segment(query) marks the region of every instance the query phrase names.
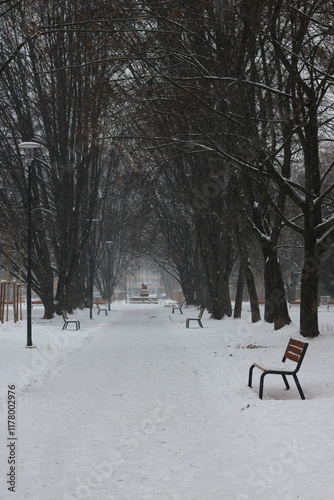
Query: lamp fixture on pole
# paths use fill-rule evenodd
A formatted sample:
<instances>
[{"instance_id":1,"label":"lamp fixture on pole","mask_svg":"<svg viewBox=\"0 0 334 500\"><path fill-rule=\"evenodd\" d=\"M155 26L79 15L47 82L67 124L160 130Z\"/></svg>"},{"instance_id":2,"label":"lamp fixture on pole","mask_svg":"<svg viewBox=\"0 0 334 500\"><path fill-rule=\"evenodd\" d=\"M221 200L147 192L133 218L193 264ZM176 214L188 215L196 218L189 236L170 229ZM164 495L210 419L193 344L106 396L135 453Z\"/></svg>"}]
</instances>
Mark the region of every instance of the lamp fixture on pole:
<instances>
[{"instance_id":1,"label":"lamp fixture on pole","mask_svg":"<svg viewBox=\"0 0 334 500\"><path fill-rule=\"evenodd\" d=\"M32 337L32 302L31 298L32 280L32 184L31 179L32 181L31 171L35 150L41 146L35 142L23 142L19 144L19 148L23 149L25 153L25 160L28 167L28 181L27 204L27 293L26 297L27 317L27 348L33 348Z\"/></svg>"}]
</instances>

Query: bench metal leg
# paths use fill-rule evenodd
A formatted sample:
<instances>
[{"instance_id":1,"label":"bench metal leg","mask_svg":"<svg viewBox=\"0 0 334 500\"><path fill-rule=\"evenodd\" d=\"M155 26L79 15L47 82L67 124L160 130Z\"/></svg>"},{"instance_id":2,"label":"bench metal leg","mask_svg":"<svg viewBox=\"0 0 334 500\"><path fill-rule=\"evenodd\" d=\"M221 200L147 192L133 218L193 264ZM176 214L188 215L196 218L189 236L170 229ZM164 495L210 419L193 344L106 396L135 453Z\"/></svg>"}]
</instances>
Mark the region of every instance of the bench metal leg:
<instances>
[{"instance_id":1,"label":"bench metal leg","mask_svg":"<svg viewBox=\"0 0 334 500\"><path fill-rule=\"evenodd\" d=\"M260 378L259 395L259 397L262 401L263 397L263 390L264 382L264 378L266 374L266 372L263 372Z\"/></svg>"},{"instance_id":2,"label":"bench metal leg","mask_svg":"<svg viewBox=\"0 0 334 500\"><path fill-rule=\"evenodd\" d=\"M173 315L175 310L179 310L181 314L183 314L182 309L178 307L174 307L172 310L172 313Z\"/></svg>"},{"instance_id":3,"label":"bench metal leg","mask_svg":"<svg viewBox=\"0 0 334 500\"><path fill-rule=\"evenodd\" d=\"M80 322L76 320L68 320L70 321L66 321L63 326L62 330L66 330L69 323L75 323L76 327L76 330L79 330L80 328Z\"/></svg>"},{"instance_id":4,"label":"bench metal leg","mask_svg":"<svg viewBox=\"0 0 334 500\"><path fill-rule=\"evenodd\" d=\"M186 327L189 328L189 325L190 321L198 321L200 327L203 328L203 326L201 322L202 321L196 318L188 318L186 321Z\"/></svg>"},{"instance_id":5,"label":"bench metal leg","mask_svg":"<svg viewBox=\"0 0 334 500\"><path fill-rule=\"evenodd\" d=\"M291 389L290 388L290 386L288 382L287 378L285 374L282 374L282 377L285 384L287 390Z\"/></svg>"},{"instance_id":6,"label":"bench metal leg","mask_svg":"<svg viewBox=\"0 0 334 500\"><path fill-rule=\"evenodd\" d=\"M249 370L248 385L251 389L252 387L252 380L253 370L255 366L254 363L250 368Z\"/></svg>"},{"instance_id":7,"label":"bench metal leg","mask_svg":"<svg viewBox=\"0 0 334 500\"><path fill-rule=\"evenodd\" d=\"M263 397L264 378L267 373L268 372L264 372L261 376L260 379L259 393L259 397L262 401ZM301 399L305 400L305 396L302 389L296 374L292 374L292 375L294 379L301 398ZM254 366L252 366L249 371L249 384L248 382L249 387L252 387L252 373ZM287 380L287 378L285 374L281 374L287 390L291 387L290 386Z\"/></svg>"},{"instance_id":8,"label":"bench metal leg","mask_svg":"<svg viewBox=\"0 0 334 500\"><path fill-rule=\"evenodd\" d=\"M259 396L260 399L263 399L263 395L264 379L265 375L269 374L267 373L269 372L265 372L261 375L260 379ZM281 374L287 390L290 388L287 378L285 374ZM294 376L295 378L295 375Z\"/></svg>"},{"instance_id":9,"label":"bench metal leg","mask_svg":"<svg viewBox=\"0 0 334 500\"><path fill-rule=\"evenodd\" d=\"M301 399L303 399L304 401L305 397L304 394L298 379L296 374L293 374L293 377L295 381L297 388L301 397Z\"/></svg>"}]
</instances>

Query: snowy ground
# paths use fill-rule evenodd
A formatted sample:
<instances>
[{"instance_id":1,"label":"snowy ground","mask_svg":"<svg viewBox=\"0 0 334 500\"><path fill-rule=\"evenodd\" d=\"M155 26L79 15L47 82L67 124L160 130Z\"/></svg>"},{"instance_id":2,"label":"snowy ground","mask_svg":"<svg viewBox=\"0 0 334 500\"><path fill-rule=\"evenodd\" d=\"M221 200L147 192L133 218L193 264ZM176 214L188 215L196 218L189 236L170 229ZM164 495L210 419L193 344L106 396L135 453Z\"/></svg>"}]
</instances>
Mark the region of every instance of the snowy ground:
<instances>
[{"instance_id":1,"label":"snowy ground","mask_svg":"<svg viewBox=\"0 0 334 500\"><path fill-rule=\"evenodd\" d=\"M334 498L333 468L334 464L334 379L333 375L334 333L334 312L328 312L324 305L319 311L322 335L311 341L299 377L307 399L302 402L292 380L290 391L286 391L280 376L266 377L263 401L258 398L259 370L254 370L254 389L247 388L248 370L253 361L268 360L279 361L290 337L303 340L298 333L298 306L290 311L294 324L277 332L265 323L249 324L250 314L245 303L243 320L225 319L217 322L204 315L202 330L194 323L186 330L185 319L197 312L186 310L184 316L162 305L113 304L108 316L103 313L89 320L89 311L79 311L76 316L81 320L82 329L62 331L62 320L58 317L51 321L40 320L41 310L34 307L33 339L36 349L26 349L26 324L9 322L0 326L1 350L0 379L0 498L20 500L242 500L328 500ZM9 436L7 425L8 405L8 386L15 386L9 397L11 410L15 393L15 436ZM12 471L15 492L9 490L10 457L15 460Z\"/></svg>"}]
</instances>

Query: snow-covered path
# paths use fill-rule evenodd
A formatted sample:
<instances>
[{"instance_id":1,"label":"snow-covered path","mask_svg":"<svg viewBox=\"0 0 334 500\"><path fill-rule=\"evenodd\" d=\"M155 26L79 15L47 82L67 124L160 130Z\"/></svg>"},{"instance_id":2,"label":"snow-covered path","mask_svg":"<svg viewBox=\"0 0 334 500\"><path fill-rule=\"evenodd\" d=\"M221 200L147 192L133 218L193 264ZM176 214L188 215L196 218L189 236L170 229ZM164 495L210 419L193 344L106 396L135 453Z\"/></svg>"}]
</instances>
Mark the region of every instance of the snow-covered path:
<instances>
[{"instance_id":1,"label":"snow-covered path","mask_svg":"<svg viewBox=\"0 0 334 500\"><path fill-rule=\"evenodd\" d=\"M332 330L311 342L300 378L307 400L301 401L294 385L288 392L276 378L266 381L264 401L258 400L258 373L254 378L254 390L247 387L248 368L254 360L280 358L290 336L299 338L295 324L276 332L266 323L251 325L245 320L226 319L219 322L203 317L204 328L185 328L186 315L172 314L170 309L159 306L133 306L129 305L114 306L108 316L95 316L94 321L87 319L87 311L78 311L83 328L78 332L61 331L62 322L57 318L48 323L35 321L33 334L38 348L32 351L22 348L23 325L4 327L1 333L9 362L2 371L1 390L4 395L8 384L16 382L17 404L17 480L15 493L7 491L5 479L8 470L5 421L1 428L0 460L1 464L0 499L31 500L327 500L334 497L332 474L334 459L333 437L334 385L332 370L334 339ZM324 312L322 316L329 326L334 322L334 313ZM0 418L7 411L1 405Z\"/></svg>"},{"instance_id":2,"label":"snow-covered path","mask_svg":"<svg viewBox=\"0 0 334 500\"><path fill-rule=\"evenodd\" d=\"M197 492L197 498L214 498L208 490L207 478L220 446L216 428L211 426L208 408L212 409L211 394L207 394L199 382L197 353L189 352L189 345L178 333L165 309L144 307L126 311L118 321L110 325L106 318L104 330L47 384L38 387L21 403L20 412L30 417L20 421L20 450L21 460L19 489L26 488L26 496L21 498L60 500L83 498L129 500L165 498L180 499L187 498L190 490ZM207 447L208 453L202 454L203 446ZM182 440L175 441L175 436L182 436Z\"/></svg>"}]
</instances>

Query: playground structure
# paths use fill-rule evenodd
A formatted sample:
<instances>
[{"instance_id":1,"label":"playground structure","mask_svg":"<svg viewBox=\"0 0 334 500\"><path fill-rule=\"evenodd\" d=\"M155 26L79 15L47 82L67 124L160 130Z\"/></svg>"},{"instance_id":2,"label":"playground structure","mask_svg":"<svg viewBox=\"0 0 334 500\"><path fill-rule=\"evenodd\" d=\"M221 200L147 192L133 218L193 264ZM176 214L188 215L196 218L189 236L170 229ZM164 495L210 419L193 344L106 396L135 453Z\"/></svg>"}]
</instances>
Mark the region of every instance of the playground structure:
<instances>
[{"instance_id":1,"label":"playground structure","mask_svg":"<svg viewBox=\"0 0 334 500\"><path fill-rule=\"evenodd\" d=\"M8 322L12 318L16 324L17 321L22 321L22 288L27 286L26 285L17 283L16 281L0 281L0 323Z\"/></svg>"}]
</instances>

